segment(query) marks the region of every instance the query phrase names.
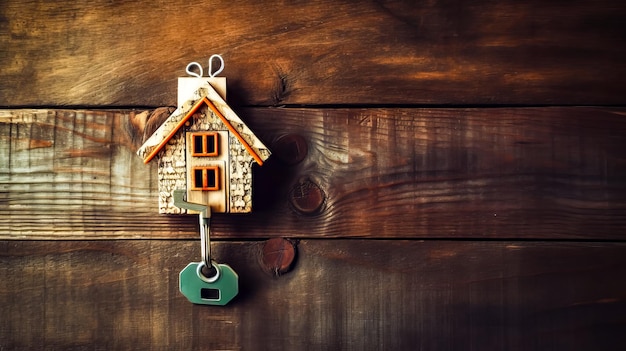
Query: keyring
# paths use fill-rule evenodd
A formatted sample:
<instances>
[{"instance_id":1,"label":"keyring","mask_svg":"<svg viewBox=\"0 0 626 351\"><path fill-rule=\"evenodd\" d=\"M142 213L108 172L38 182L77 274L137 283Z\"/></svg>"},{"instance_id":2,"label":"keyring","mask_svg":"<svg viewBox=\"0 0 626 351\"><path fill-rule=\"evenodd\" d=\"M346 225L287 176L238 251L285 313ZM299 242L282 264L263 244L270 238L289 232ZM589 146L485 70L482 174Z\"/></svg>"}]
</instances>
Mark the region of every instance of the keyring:
<instances>
[{"instance_id":1,"label":"keyring","mask_svg":"<svg viewBox=\"0 0 626 351\"><path fill-rule=\"evenodd\" d=\"M200 262L197 267L197 274L200 279L208 283L212 283L218 280L220 276L220 269L218 265L214 262L211 262L211 266L215 269L215 275L211 277L206 277L202 271L202 269L207 265L203 262Z\"/></svg>"}]
</instances>

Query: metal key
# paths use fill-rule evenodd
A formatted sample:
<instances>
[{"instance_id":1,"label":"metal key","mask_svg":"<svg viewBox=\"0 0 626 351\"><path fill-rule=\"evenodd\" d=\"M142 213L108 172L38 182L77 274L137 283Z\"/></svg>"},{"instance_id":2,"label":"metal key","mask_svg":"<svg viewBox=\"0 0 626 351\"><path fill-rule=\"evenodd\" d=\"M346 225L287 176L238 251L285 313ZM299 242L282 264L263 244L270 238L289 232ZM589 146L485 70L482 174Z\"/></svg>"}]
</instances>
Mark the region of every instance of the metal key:
<instances>
[{"instance_id":1,"label":"metal key","mask_svg":"<svg viewBox=\"0 0 626 351\"><path fill-rule=\"evenodd\" d=\"M174 202L176 206L183 208L199 211L199 215L201 243L201 251L202 261L189 263L179 274L179 288L182 294L191 302L195 304L218 305L225 305L235 297L238 293L238 275L231 267L225 264L219 264L211 259L210 240L210 208L204 205L189 203L184 200L184 191L175 190L174 195Z\"/></svg>"}]
</instances>

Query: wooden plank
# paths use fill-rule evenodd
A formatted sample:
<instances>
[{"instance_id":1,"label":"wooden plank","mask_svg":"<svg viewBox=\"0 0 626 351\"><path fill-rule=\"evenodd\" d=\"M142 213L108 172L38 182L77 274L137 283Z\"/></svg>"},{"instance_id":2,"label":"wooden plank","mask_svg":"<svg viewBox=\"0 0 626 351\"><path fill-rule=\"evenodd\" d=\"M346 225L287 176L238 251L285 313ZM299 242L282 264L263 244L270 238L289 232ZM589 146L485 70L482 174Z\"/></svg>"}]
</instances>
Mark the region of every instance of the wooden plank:
<instances>
[{"instance_id":1,"label":"wooden plank","mask_svg":"<svg viewBox=\"0 0 626 351\"><path fill-rule=\"evenodd\" d=\"M229 95L237 105L328 104L623 104L626 73L626 27L622 24L626 14L626 4L620 0L575 0L564 3L534 0L495 3L489 0L408 2L400 1L368 2L349 2L334 0L309 2L259 1L230 2L225 0L203 3L181 0L163 2L157 6L147 1L63 1L5 0L0 8L0 106L159 106L175 104L177 77L183 75L188 61L200 61L206 68L208 56L221 53L227 62L223 73L230 81Z\"/></svg>"},{"instance_id":2,"label":"wooden plank","mask_svg":"<svg viewBox=\"0 0 626 351\"><path fill-rule=\"evenodd\" d=\"M442 109L288 109L257 108L240 111L250 126L275 154L263 167L254 169L254 213L247 215L215 215L211 223L214 238L265 238L275 236L311 238L330 237L397 238L524 238L624 240L626 220L626 122L624 109L566 108ZM157 215L156 165L144 165L134 153L153 119L132 111L6 110L0 113L0 237L5 239L162 238L195 238L198 234L196 217ZM288 133L301 135L308 143L308 153L302 162L291 166L279 158L291 145L281 145L276 140ZM304 190L302 184L321 189L321 209L309 215L292 206Z\"/></svg>"},{"instance_id":3,"label":"wooden plank","mask_svg":"<svg viewBox=\"0 0 626 351\"><path fill-rule=\"evenodd\" d=\"M431 241L305 240L298 244L299 257L294 270L278 278L267 275L258 265L261 242L224 242L213 245L216 257L234 267L240 276L241 294L225 308L191 305L178 291L178 272L199 254L199 243L190 241L0 241L0 302L3 317L0 321L0 347L11 350L28 349L186 349L301 350L305 349L466 350L623 350L626 344L626 281L621 278L626 268L626 244L620 243L496 242Z\"/></svg>"}]
</instances>

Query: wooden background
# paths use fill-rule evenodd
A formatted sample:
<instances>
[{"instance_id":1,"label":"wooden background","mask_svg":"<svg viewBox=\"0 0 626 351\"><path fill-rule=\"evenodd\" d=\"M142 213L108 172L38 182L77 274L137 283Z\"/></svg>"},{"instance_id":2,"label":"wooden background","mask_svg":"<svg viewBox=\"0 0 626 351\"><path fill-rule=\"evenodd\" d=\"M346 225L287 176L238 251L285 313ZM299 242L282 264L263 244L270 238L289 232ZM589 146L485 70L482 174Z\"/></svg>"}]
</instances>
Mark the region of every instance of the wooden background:
<instances>
[{"instance_id":1,"label":"wooden background","mask_svg":"<svg viewBox=\"0 0 626 351\"><path fill-rule=\"evenodd\" d=\"M254 350L258 349L509 350L619 350L626 348L626 93L626 6L620 1L375 1L260 2L254 1L5 1L0 6L0 345L0 349L64 349L87 350L144 349ZM196 217L158 215L155 165L145 165L133 152L176 102L176 81L190 60L204 63L214 52L224 56L230 104L275 153L264 166L254 169L254 212L249 215L216 215L212 221L215 257L240 273L241 293L228 307L193 306L178 291L178 272L200 252ZM273 237L290 238L299 253L291 271L276 277L263 262L263 244ZM285 143L285 136L295 136L305 144Z\"/></svg>"}]
</instances>

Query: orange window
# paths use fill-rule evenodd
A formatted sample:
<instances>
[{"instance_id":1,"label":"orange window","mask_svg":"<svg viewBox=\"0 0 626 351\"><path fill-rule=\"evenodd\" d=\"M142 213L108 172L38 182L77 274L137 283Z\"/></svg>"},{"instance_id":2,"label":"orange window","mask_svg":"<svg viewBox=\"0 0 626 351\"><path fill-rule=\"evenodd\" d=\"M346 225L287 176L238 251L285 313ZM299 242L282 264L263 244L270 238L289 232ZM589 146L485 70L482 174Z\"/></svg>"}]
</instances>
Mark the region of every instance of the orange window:
<instances>
[{"instance_id":1,"label":"orange window","mask_svg":"<svg viewBox=\"0 0 626 351\"><path fill-rule=\"evenodd\" d=\"M209 166L207 167L193 167L192 172L192 190L219 190L219 168L216 166Z\"/></svg>"},{"instance_id":2,"label":"orange window","mask_svg":"<svg viewBox=\"0 0 626 351\"><path fill-rule=\"evenodd\" d=\"M218 156L219 150L218 133L214 132L202 132L198 133L191 133L191 152L192 156Z\"/></svg>"}]
</instances>

